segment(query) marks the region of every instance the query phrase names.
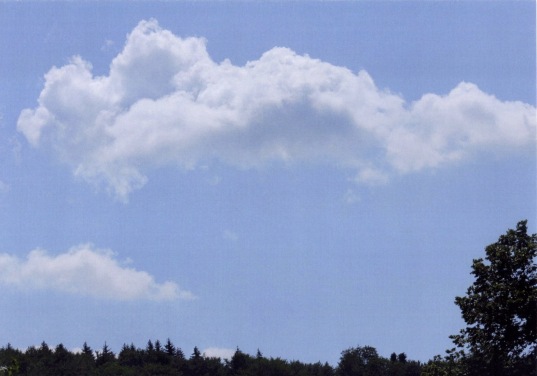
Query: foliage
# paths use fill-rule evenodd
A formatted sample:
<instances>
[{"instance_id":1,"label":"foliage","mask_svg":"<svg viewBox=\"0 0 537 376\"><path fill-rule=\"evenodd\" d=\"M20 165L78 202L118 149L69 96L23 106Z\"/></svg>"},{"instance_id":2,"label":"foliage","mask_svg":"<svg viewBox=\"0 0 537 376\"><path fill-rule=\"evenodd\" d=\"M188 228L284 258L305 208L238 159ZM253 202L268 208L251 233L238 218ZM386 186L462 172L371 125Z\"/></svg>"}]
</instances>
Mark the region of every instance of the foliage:
<instances>
[{"instance_id":1,"label":"foliage","mask_svg":"<svg viewBox=\"0 0 537 376\"><path fill-rule=\"evenodd\" d=\"M455 302L460 308L467 327L461 330L458 335L451 336L455 344L466 352L464 360L469 375L500 375L504 376L513 375L527 376L536 374L537 338L537 266L535 262L537 251L537 235L527 235L527 221L519 221L515 230L511 229L495 243L486 247L486 261L479 259L473 260L472 271L476 281L468 288L466 296L456 298Z\"/></svg>"},{"instance_id":2,"label":"foliage","mask_svg":"<svg viewBox=\"0 0 537 376\"><path fill-rule=\"evenodd\" d=\"M388 359L379 356L375 348L369 346L350 348L342 352L336 372L337 376L382 376L386 375L393 376L419 376L421 371L421 363L413 361L408 361L405 353L401 353L397 356L394 352Z\"/></svg>"},{"instance_id":3,"label":"foliage","mask_svg":"<svg viewBox=\"0 0 537 376\"><path fill-rule=\"evenodd\" d=\"M460 363L455 363L451 362L446 358L442 358L439 354L432 359L428 361L422 368L421 376L448 376L463 375L465 374L460 366Z\"/></svg>"}]
</instances>

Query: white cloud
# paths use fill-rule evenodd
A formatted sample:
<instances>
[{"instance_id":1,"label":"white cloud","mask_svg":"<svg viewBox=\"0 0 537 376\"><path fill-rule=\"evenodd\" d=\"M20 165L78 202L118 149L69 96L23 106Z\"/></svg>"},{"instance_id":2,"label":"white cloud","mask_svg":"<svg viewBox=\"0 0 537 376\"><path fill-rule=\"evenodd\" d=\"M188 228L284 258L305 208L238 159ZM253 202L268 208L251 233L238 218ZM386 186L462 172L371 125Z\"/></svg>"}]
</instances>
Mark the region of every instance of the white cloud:
<instances>
[{"instance_id":1,"label":"white cloud","mask_svg":"<svg viewBox=\"0 0 537 376\"><path fill-rule=\"evenodd\" d=\"M121 199L127 199L130 192L146 184L145 172L165 164L173 164L189 169L210 163L213 158L241 168L259 167L268 163L326 162L354 171L357 182L385 184L394 174L404 174L437 167L470 157L482 151L519 149L534 146L536 128L535 107L521 102L505 102L483 92L475 85L463 82L446 95L426 94L414 103L406 103L401 96L379 89L366 71L355 72L306 56L301 56L286 48L274 48L243 66L234 66L228 61L214 62L207 53L205 40L200 38L180 38L161 28L155 20L141 22L129 35L122 52L112 60L108 76L93 76L90 63L76 56L65 66L52 68L45 76L45 83L36 108L22 110L17 127L32 145L50 148L82 178L92 183L105 185Z\"/></svg>"},{"instance_id":2,"label":"white cloud","mask_svg":"<svg viewBox=\"0 0 537 376\"><path fill-rule=\"evenodd\" d=\"M0 284L31 290L55 290L78 295L117 300L132 300L145 299L159 301L182 299L190 299L194 297L190 292L181 290L174 282L157 283L151 275L146 272L123 266L115 259L112 251L94 249L91 245L85 244L74 247L65 253L52 256L45 251L40 249L32 250L24 260L6 253L0 254Z\"/></svg>"},{"instance_id":3,"label":"white cloud","mask_svg":"<svg viewBox=\"0 0 537 376\"><path fill-rule=\"evenodd\" d=\"M210 348L205 349L202 353L204 357L209 358L217 358L229 360L232 358L236 351L236 350L225 348L210 347Z\"/></svg>"}]
</instances>

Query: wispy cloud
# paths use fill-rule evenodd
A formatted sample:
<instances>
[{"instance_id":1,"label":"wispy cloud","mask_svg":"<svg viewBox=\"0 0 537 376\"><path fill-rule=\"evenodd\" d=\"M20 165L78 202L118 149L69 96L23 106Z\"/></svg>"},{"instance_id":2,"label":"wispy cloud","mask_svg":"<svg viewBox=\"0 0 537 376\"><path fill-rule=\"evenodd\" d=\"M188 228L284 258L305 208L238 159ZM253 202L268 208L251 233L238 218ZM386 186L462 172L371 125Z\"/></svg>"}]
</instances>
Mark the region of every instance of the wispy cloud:
<instances>
[{"instance_id":1,"label":"wispy cloud","mask_svg":"<svg viewBox=\"0 0 537 376\"><path fill-rule=\"evenodd\" d=\"M360 202L360 196L352 189L348 189L345 193L343 197L345 203L350 204L354 204Z\"/></svg>"},{"instance_id":2,"label":"wispy cloud","mask_svg":"<svg viewBox=\"0 0 537 376\"><path fill-rule=\"evenodd\" d=\"M114 258L114 254L108 250L99 250L88 244L84 244L73 248L64 253L56 255L49 255L46 251L39 249L31 251L25 259L21 259L15 256L7 254L0 254L0 284L31 290L54 290L79 295L116 300L136 300L143 299L147 300L164 301L193 298L192 293L182 290L173 282L157 283L153 276L143 271L139 271L123 265Z\"/></svg>"},{"instance_id":3,"label":"wispy cloud","mask_svg":"<svg viewBox=\"0 0 537 376\"><path fill-rule=\"evenodd\" d=\"M114 45L115 44L114 41L107 39L103 44L101 47L101 51L107 51L111 49Z\"/></svg>"},{"instance_id":4,"label":"wispy cloud","mask_svg":"<svg viewBox=\"0 0 537 376\"><path fill-rule=\"evenodd\" d=\"M10 185L0 180L0 194L5 193L7 193L10 189Z\"/></svg>"},{"instance_id":5,"label":"wispy cloud","mask_svg":"<svg viewBox=\"0 0 537 376\"><path fill-rule=\"evenodd\" d=\"M232 242L236 242L239 238L239 237L237 233L229 230L224 230L222 234L222 235L224 239Z\"/></svg>"},{"instance_id":6,"label":"wispy cloud","mask_svg":"<svg viewBox=\"0 0 537 376\"><path fill-rule=\"evenodd\" d=\"M236 350L225 348L211 347L206 349L202 352L202 353L204 357L209 358L217 358L229 360L232 358L236 351Z\"/></svg>"},{"instance_id":7,"label":"wispy cloud","mask_svg":"<svg viewBox=\"0 0 537 376\"><path fill-rule=\"evenodd\" d=\"M207 53L205 40L201 38L180 38L161 28L155 20L141 22L129 35L122 52L112 60L108 76L93 76L91 64L80 57L73 57L68 65L52 68L45 76L45 83L36 108L22 110L17 127L32 145L45 147L55 151L61 160L70 165L76 175L94 184L104 184L121 199L126 200L130 192L146 184L145 172L164 164L173 164L186 168L195 168L216 159L241 168L259 167L272 162L294 163L323 161L354 172L358 183L386 184L394 175L411 173L456 162L490 150L511 150L534 147L536 125L535 107L518 101L506 102L482 91L472 83L462 82L446 94L426 94L418 100L409 104L400 96L378 88L366 71L355 73L346 68L297 54L288 48L275 48L243 66L234 66L228 61L214 62Z\"/></svg>"}]
</instances>

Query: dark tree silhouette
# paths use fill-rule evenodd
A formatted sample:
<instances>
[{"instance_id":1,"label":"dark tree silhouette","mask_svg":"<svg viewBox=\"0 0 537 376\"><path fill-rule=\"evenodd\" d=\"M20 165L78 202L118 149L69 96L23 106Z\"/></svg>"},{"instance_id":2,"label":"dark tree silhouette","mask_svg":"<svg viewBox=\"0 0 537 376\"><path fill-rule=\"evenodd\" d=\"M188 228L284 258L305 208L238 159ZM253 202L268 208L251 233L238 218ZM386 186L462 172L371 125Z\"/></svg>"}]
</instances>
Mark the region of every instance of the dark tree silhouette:
<instances>
[{"instance_id":1,"label":"dark tree silhouette","mask_svg":"<svg viewBox=\"0 0 537 376\"><path fill-rule=\"evenodd\" d=\"M456 298L455 303L459 306L467 326L457 335L451 336L456 346L465 352L468 371L471 375L488 376L500 376L516 375L525 376L536 374L537 344L537 266L535 262L537 251L537 236L527 234L527 221L520 221L514 230L510 228L505 235L500 236L497 242L487 246L485 260L479 259L473 260L472 271L476 281L468 288L466 296Z\"/></svg>"}]
</instances>

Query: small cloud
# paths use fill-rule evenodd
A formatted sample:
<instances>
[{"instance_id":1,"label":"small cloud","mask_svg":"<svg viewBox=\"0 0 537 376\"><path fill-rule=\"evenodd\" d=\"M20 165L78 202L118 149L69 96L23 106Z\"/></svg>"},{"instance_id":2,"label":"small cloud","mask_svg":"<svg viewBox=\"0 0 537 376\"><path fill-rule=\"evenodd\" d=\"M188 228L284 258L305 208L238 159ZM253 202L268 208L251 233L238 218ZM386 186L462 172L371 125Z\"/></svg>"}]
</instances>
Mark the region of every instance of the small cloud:
<instances>
[{"instance_id":1,"label":"small cloud","mask_svg":"<svg viewBox=\"0 0 537 376\"><path fill-rule=\"evenodd\" d=\"M0 181L0 193L6 193L10 190L10 186L6 183L2 181Z\"/></svg>"},{"instance_id":2,"label":"small cloud","mask_svg":"<svg viewBox=\"0 0 537 376\"><path fill-rule=\"evenodd\" d=\"M225 348L212 347L205 349L202 353L204 357L209 358L218 358L222 359L229 360L232 358L236 351L237 350Z\"/></svg>"},{"instance_id":3,"label":"small cloud","mask_svg":"<svg viewBox=\"0 0 537 376\"><path fill-rule=\"evenodd\" d=\"M10 143L12 153L14 158L17 163L20 163L21 159L22 149L22 144L17 136L16 136L9 138L9 145Z\"/></svg>"},{"instance_id":4,"label":"small cloud","mask_svg":"<svg viewBox=\"0 0 537 376\"><path fill-rule=\"evenodd\" d=\"M72 248L64 253L56 255L50 255L44 250L38 249L31 251L25 259L4 253L0 255L0 284L7 286L13 286L27 290L54 290L77 295L90 296L98 298L127 301L132 300L142 300L169 301L181 299L193 299L194 295L187 291L181 290L178 285L170 281L159 283L147 272L124 266L114 258L114 254L109 250L94 249L91 244L84 244Z\"/></svg>"},{"instance_id":5,"label":"small cloud","mask_svg":"<svg viewBox=\"0 0 537 376\"><path fill-rule=\"evenodd\" d=\"M345 203L350 204L354 204L360 202L361 198L360 197L353 189L349 189L345 192L344 197L344 199Z\"/></svg>"},{"instance_id":6,"label":"small cloud","mask_svg":"<svg viewBox=\"0 0 537 376\"><path fill-rule=\"evenodd\" d=\"M107 39L103 44L101 47L101 51L107 51L111 49L114 45L115 44L114 41Z\"/></svg>"},{"instance_id":7,"label":"small cloud","mask_svg":"<svg viewBox=\"0 0 537 376\"><path fill-rule=\"evenodd\" d=\"M369 185L382 185L386 184L389 180L389 176L384 172L376 168L367 167L359 170L355 178L355 182L364 184Z\"/></svg>"},{"instance_id":8,"label":"small cloud","mask_svg":"<svg viewBox=\"0 0 537 376\"><path fill-rule=\"evenodd\" d=\"M239 238L238 234L235 233L235 232L228 230L224 230L223 233L223 237L224 239L232 242L236 242Z\"/></svg>"},{"instance_id":9,"label":"small cloud","mask_svg":"<svg viewBox=\"0 0 537 376\"><path fill-rule=\"evenodd\" d=\"M207 180L209 184L209 185L216 186L221 183L221 177L217 175L214 175Z\"/></svg>"}]
</instances>

